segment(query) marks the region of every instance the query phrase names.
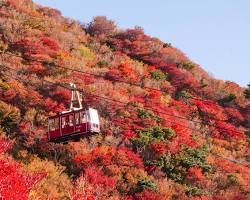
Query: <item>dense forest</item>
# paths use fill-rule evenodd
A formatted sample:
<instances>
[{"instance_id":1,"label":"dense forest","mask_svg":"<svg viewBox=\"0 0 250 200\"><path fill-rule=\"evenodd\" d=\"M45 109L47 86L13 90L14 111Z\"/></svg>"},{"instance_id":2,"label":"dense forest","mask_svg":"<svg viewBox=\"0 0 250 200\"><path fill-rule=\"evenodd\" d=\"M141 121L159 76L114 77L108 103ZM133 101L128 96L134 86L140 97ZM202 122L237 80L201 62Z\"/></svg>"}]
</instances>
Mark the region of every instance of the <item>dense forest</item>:
<instances>
[{"instance_id":1,"label":"dense forest","mask_svg":"<svg viewBox=\"0 0 250 200\"><path fill-rule=\"evenodd\" d=\"M250 130L250 88L243 88L233 82L214 79L196 63L192 61L181 51L168 42L146 35L140 26L125 30L118 28L115 22L103 16L96 16L89 25L63 17L58 10L38 5L29 0L0 0L0 199L7 200L34 200L101 200L105 199L116 200L122 199L127 200L245 200L250 199L250 152L249 148ZM101 133L82 138L79 142L73 140L63 143L48 142L46 137L47 125L47 118L69 108L70 92L65 86L73 81L82 92L83 104L97 109L101 119Z\"/></svg>"}]
</instances>

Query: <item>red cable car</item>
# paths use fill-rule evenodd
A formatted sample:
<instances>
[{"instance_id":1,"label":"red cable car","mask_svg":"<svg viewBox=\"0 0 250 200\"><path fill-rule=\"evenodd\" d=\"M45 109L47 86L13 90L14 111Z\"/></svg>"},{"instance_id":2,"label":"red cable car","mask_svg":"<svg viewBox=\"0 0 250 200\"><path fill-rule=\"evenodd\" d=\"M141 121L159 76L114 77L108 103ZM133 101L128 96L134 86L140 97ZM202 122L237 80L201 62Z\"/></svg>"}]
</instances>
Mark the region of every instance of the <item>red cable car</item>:
<instances>
[{"instance_id":1,"label":"red cable car","mask_svg":"<svg viewBox=\"0 0 250 200\"><path fill-rule=\"evenodd\" d=\"M48 140L52 142L56 142L65 141L71 139L78 139L90 135L94 133L100 133L100 124L98 112L96 109L91 108L83 109L79 93L76 89L76 86L73 84L71 84L72 90L70 109L66 111L60 113L55 116L49 117L48 122L48 130L47 134ZM76 103L78 104L78 107L75 107Z\"/></svg>"}]
</instances>

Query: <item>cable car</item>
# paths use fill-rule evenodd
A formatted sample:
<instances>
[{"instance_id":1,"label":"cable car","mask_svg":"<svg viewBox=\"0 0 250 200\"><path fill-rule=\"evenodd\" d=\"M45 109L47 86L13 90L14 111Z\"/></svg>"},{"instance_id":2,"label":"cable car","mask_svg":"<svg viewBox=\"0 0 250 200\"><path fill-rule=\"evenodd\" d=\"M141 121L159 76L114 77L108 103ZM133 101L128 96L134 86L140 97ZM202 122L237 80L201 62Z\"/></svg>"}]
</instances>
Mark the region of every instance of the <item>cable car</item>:
<instances>
[{"instance_id":1,"label":"cable car","mask_svg":"<svg viewBox=\"0 0 250 200\"><path fill-rule=\"evenodd\" d=\"M100 133L100 122L98 112L95 108L83 108L79 93L76 89L75 85L71 83L71 98L70 109L62 112L54 116L48 118L48 128L47 137L49 141L54 142L66 141L70 139L77 139L88 136L94 133ZM75 105L78 104L78 107Z\"/></svg>"}]
</instances>

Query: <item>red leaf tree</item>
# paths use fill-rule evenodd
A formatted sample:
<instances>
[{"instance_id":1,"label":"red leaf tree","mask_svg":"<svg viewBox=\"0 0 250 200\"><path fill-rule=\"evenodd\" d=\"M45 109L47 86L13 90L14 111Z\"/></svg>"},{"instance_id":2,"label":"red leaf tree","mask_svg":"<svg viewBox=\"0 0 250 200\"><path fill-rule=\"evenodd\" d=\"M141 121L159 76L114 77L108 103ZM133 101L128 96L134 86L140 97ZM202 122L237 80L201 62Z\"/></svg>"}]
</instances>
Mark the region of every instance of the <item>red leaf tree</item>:
<instances>
[{"instance_id":1,"label":"red leaf tree","mask_svg":"<svg viewBox=\"0 0 250 200\"><path fill-rule=\"evenodd\" d=\"M30 191L36 183L37 183L47 174L41 173L43 174L39 174L29 175L24 172L21 171L21 169L20 165L13 160L7 156L2 154L4 153L10 148L10 144L6 141L1 139L0 142L0 193L0 197L3 199L11 199L26 200L28 199L28 195Z\"/></svg>"}]
</instances>

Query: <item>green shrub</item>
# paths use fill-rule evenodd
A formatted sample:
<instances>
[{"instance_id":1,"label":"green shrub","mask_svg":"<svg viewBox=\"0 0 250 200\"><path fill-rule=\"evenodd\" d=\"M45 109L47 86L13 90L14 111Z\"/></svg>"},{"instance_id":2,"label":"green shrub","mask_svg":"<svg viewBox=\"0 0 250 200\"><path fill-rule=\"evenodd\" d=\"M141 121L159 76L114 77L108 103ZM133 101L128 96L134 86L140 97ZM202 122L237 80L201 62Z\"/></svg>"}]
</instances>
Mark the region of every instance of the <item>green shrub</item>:
<instances>
[{"instance_id":1,"label":"green shrub","mask_svg":"<svg viewBox=\"0 0 250 200\"><path fill-rule=\"evenodd\" d=\"M207 145L205 145L199 148L195 148L195 149L188 147L184 147L182 153L183 153L183 157L181 158L181 162L183 166L188 168L191 167L199 167L205 172L209 172L213 169L212 168L208 163L207 160L208 152L209 154L209 149Z\"/></svg>"},{"instance_id":2,"label":"green shrub","mask_svg":"<svg viewBox=\"0 0 250 200\"><path fill-rule=\"evenodd\" d=\"M177 182L182 182L186 176L187 174L186 169L181 166L180 161L174 156L176 155L167 154L163 155L158 161L156 164L161 167L163 172L171 179Z\"/></svg>"},{"instance_id":3,"label":"green shrub","mask_svg":"<svg viewBox=\"0 0 250 200\"><path fill-rule=\"evenodd\" d=\"M156 69L158 70L151 71L150 74L153 79L158 80L166 80L167 76L166 74L161 71L162 70Z\"/></svg>"},{"instance_id":4,"label":"green shrub","mask_svg":"<svg viewBox=\"0 0 250 200\"><path fill-rule=\"evenodd\" d=\"M153 118L154 116L153 112L152 111L148 111L143 109L138 109L137 112L138 112L137 116L141 119L149 118Z\"/></svg>"},{"instance_id":5,"label":"green shrub","mask_svg":"<svg viewBox=\"0 0 250 200\"><path fill-rule=\"evenodd\" d=\"M151 111L149 110L139 109L137 110L138 114L137 113L138 118L143 119L145 119L150 118L154 120L158 123L162 121L163 120L159 117L154 115L155 114Z\"/></svg>"},{"instance_id":6,"label":"green shrub","mask_svg":"<svg viewBox=\"0 0 250 200\"><path fill-rule=\"evenodd\" d=\"M221 105L225 105L223 104L229 103L236 99L236 95L234 94L229 94L229 95L219 100L218 99L218 103Z\"/></svg>"},{"instance_id":7,"label":"green shrub","mask_svg":"<svg viewBox=\"0 0 250 200\"><path fill-rule=\"evenodd\" d=\"M157 187L155 183L151 181L146 179L146 178L143 179L138 181L137 184L137 185L135 189L135 193L143 191L145 189L155 191L157 190Z\"/></svg>"},{"instance_id":8,"label":"green shrub","mask_svg":"<svg viewBox=\"0 0 250 200\"><path fill-rule=\"evenodd\" d=\"M181 91L177 94L178 99L179 98L184 98L188 99L193 97L188 91L184 90L183 90Z\"/></svg>"},{"instance_id":9,"label":"green shrub","mask_svg":"<svg viewBox=\"0 0 250 200\"><path fill-rule=\"evenodd\" d=\"M184 146L181 151L176 154L174 154L166 153L157 159L156 160L148 161L144 164L149 165L154 165L160 167L165 174L170 178L175 181L180 183L184 183L183 182L187 174L188 169L192 167L197 167L201 168L204 172L211 172L212 168L207 161L208 152L208 148L205 144L204 146L196 149L193 149L189 147Z\"/></svg>"},{"instance_id":10,"label":"green shrub","mask_svg":"<svg viewBox=\"0 0 250 200\"><path fill-rule=\"evenodd\" d=\"M187 186L186 185L185 190L186 195L191 196L200 196L204 194L204 192L199 188L195 186Z\"/></svg>"},{"instance_id":11,"label":"green shrub","mask_svg":"<svg viewBox=\"0 0 250 200\"><path fill-rule=\"evenodd\" d=\"M108 66L108 62L105 60L101 60L97 62L97 65L100 67L104 67Z\"/></svg>"},{"instance_id":12,"label":"green shrub","mask_svg":"<svg viewBox=\"0 0 250 200\"><path fill-rule=\"evenodd\" d=\"M195 64L190 62L186 63L177 63L177 67L180 68L186 69L187 70L191 70L195 68Z\"/></svg>"},{"instance_id":13,"label":"green shrub","mask_svg":"<svg viewBox=\"0 0 250 200\"><path fill-rule=\"evenodd\" d=\"M229 182L229 184L233 184L237 183L237 176L234 174L229 174L227 177L227 178Z\"/></svg>"},{"instance_id":14,"label":"green shrub","mask_svg":"<svg viewBox=\"0 0 250 200\"><path fill-rule=\"evenodd\" d=\"M0 102L0 129L7 133L11 133L11 130L15 129L20 120L20 110L17 108L7 104L5 102L1 101Z\"/></svg>"},{"instance_id":15,"label":"green shrub","mask_svg":"<svg viewBox=\"0 0 250 200\"><path fill-rule=\"evenodd\" d=\"M167 140L175 136L176 134L171 128L153 127L152 128L148 128L144 129L138 131L138 138L132 138L131 140L135 147L145 147L152 143L152 142L157 141L167 142Z\"/></svg>"}]
</instances>

